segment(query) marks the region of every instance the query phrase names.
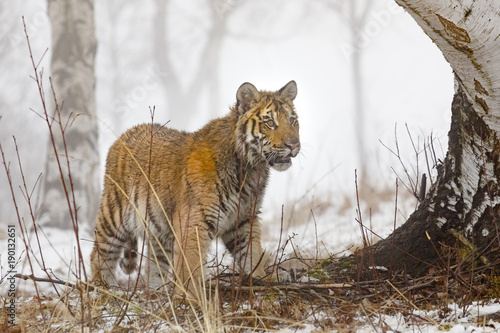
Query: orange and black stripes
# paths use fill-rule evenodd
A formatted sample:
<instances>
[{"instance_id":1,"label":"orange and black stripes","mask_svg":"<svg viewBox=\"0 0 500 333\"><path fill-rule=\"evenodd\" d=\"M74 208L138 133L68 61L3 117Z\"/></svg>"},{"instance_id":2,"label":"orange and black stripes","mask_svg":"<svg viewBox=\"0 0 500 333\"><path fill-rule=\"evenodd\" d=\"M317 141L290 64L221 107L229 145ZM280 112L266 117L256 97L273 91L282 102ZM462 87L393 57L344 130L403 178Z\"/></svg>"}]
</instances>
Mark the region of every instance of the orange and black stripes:
<instances>
[{"instance_id":1,"label":"orange and black stripes","mask_svg":"<svg viewBox=\"0 0 500 333\"><path fill-rule=\"evenodd\" d=\"M149 282L152 287L161 287L168 270L173 270L173 276L190 290L197 288L201 273L199 258L205 258L211 240L220 237L244 273L262 277L265 273L260 261L262 254L260 220L258 216L269 177L271 167L281 171L288 168L300 149L297 117L293 104L296 93L296 82L292 81L277 92L258 91L252 84L245 83L237 91L237 102L227 116L213 120L195 133L182 132L155 124L139 125L125 132L111 147L108 154L104 187L95 230L95 244L91 255L92 275L96 283L115 284L115 270L118 265L128 274L138 267L137 262L141 259L137 250L140 240L144 238L148 247L147 264L155 257L159 265L153 264L149 267Z\"/></svg>"}]
</instances>

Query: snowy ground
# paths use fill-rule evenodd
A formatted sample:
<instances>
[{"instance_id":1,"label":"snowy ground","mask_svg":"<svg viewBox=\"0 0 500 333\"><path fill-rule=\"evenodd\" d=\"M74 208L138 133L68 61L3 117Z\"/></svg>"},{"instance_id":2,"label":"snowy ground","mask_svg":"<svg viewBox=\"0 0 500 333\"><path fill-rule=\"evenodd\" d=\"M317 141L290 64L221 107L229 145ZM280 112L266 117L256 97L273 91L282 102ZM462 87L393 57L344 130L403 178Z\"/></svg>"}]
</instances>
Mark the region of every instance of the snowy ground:
<instances>
[{"instance_id":1,"label":"snowy ground","mask_svg":"<svg viewBox=\"0 0 500 333\"><path fill-rule=\"evenodd\" d=\"M363 312L359 312L355 321L355 327L344 327L348 330L353 329L359 332L371 332L377 330L400 332L440 332L444 331L455 332L498 332L500 328L500 322L483 319L486 315L500 311L500 298L486 303L475 302L465 307L459 307L455 304L450 304L446 307L428 311L414 310L410 314L386 314L377 307L377 318L368 320ZM72 232L56 230L58 229L50 229L39 230L40 248L32 233L31 237L31 248L30 257L35 275L39 277L47 277L41 267L43 262L48 272L54 274L61 279L74 281L74 275L76 271L76 240ZM16 267L17 273L31 274L31 269L28 262L24 244L20 236L18 227L17 247L16 252L23 259ZM26 299L30 299L35 293L33 281L18 281L16 287L19 295ZM298 247L309 254L314 254L316 240L304 238L302 242L299 241L300 237L296 237L294 241ZM83 235L80 240L80 244L87 266L87 272L89 268L88 261L92 244L88 236ZM312 322L305 321L300 328L295 327L281 330L285 332L313 332L317 329ZM46 283L38 283L39 293L50 295L54 295L52 284ZM2 250L1 263L1 274L3 278L8 274L7 267L7 258ZM7 298L9 284L6 278L0 285L0 295ZM8 240L5 238L0 241L0 249L6 249ZM322 238L327 230L318 231L318 238ZM331 248L327 251L335 252L344 248ZM370 304L368 300L363 306L369 308ZM390 308L394 308L398 304L391 304ZM328 318L328 314L324 314L324 321ZM267 241L268 246L275 243ZM317 320L321 313L314 316ZM43 254L41 256L39 248Z\"/></svg>"}]
</instances>

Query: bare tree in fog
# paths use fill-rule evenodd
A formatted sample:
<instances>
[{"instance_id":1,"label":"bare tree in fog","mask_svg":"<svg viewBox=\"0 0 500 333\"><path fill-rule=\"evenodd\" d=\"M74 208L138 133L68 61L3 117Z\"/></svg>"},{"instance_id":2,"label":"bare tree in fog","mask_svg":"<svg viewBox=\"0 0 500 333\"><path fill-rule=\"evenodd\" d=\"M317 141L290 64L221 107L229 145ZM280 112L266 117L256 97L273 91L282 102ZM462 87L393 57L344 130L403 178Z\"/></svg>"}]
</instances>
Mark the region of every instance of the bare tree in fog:
<instances>
[{"instance_id":1,"label":"bare tree in fog","mask_svg":"<svg viewBox=\"0 0 500 333\"><path fill-rule=\"evenodd\" d=\"M51 76L58 104L53 120L54 135L49 141L49 147L44 176L44 200L41 212L46 225L62 228L73 228L76 222L93 223L97 210L99 189L98 168L99 163L97 122L95 116L95 87L94 64L97 45L94 26L94 0L49 0L48 5L48 12L52 28L52 41L53 47L51 63ZM61 123L64 134L58 129ZM69 166L66 162L67 157Z\"/></svg>"},{"instance_id":2,"label":"bare tree in fog","mask_svg":"<svg viewBox=\"0 0 500 333\"><path fill-rule=\"evenodd\" d=\"M156 6L156 14L154 18L154 46L155 62L160 72L166 74L163 80L167 102L167 110L170 114L182 112L184 116L176 119L176 127L185 128L190 118L198 109L198 102L205 88L209 93L209 109L212 114L216 113L219 106L219 84L218 80L219 62L222 44L225 36L227 20L240 1L226 1L214 0L209 2L209 10L211 23L206 32L206 39L201 50L194 75L184 90L181 81L182 71L178 73L172 60L173 36L169 34L168 9L173 4L168 0L155 0Z\"/></svg>"},{"instance_id":3,"label":"bare tree in fog","mask_svg":"<svg viewBox=\"0 0 500 333\"><path fill-rule=\"evenodd\" d=\"M6 156L15 156L15 152L13 146L9 144L12 138L12 133L6 130L7 127L17 127L21 125L19 117L8 111L13 109L21 103L11 89L6 84L15 78L10 76L9 70L2 73L2 89L0 89L0 141ZM2 21L0 28L0 48L3 50L11 50L8 52L3 52L0 58L0 68L14 68L20 62L20 58L16 52L12 52L16 45L13 45L13 36L16 36L16 30L19 29L19 20L16 21L13 16L5 14L9 12L18 12L19 3L14 2L0 2L0 17ZM12 204L9 191L0 191L0 222L6 222L15 217L9 215L9 211ZM7 189L9 185L6 178L2 175L0 178L0 188Z\"/></svg>"},{"instance_id":4,"label":"bare tree in fog","mask_svg":"<svg viewBox=\"0 0 500 333\"><path fill-rule=\"evenodd\" d=\"M43 123L37 115L28 109L34 105L38 105L38 93L33 84L33 80L29 77L32 71L23 28L22 16L25 16L27 30L30 36L32 48L37 57L41 57L47 47L45 38L48 34L48 24L44 19L46 14L44 5L33 1L0 1L0 49L7 50L0 55L0 68L5 69L0 79L0 141L8 163L10 160L10 177L15 189L15 195L19 194L18 185L23 184L16 158L16 149L13 140L15 136L27 186L31 189L36 183L41 170L38 162L45 159L45 144L39 142L38 138L47 133ZM9 188L7 177L0 175L0 204L0 224L13 222L17 219ZM40 186L36 186L34 191L40 193ZM43 57L40 66L45 63Z\"/></svg>"},{"instance_id":5,"label":"bare tree in fog","mask_svg":"<svg viewBox=\"0 0 500 333\"><path fill-rule=\"evenodd\" d=\"M99 38L102 42L99 47L101 58L106 65L101 73L107 73L99 79L102 90L98 90L99 97L104 99L107 104L99 106L100 110L99 118L116 134L121 132L128 126L127 119L134 114L134 110L147 115L149 106L155 104L150 95L159 85L157 77L163 75L151 64L153 46L150 42L152 34L150 30L152 16L149 12L149 8L138 7L136 1L130 0L109 0L98 4L98 21L106 23L98 27ZM109 86L109 91L105 90Z\"/></svg>"},{"instance_id":6,"label":"bare tree in fog","mask_svg":"<svg viewBox=\"0 0 500 333\"><path fill-rule=\"evenodd\" d=\"M109 48L108 48L111 61L112 70L111 73L111 95L114 100L118 100L118 98L123 92L127 90L125 86L129 80L122 79L120 75L120 64L123 60L119 49L120 40L118 34L119 24L118 24L121 14L125 7L125 1L121 0L109 0L105 2L107 13L106 19L110 30L110 36L108 40ZM122 117L117 110L113 110L114 114L113 121L114 129L123 130ZM112 105L117 109L119 109L119 105Z\"/></svg>"},{"instance_id":7,"label":"bare tree in fog","mask_svg":"<svg viewBox=\"0 0 500 333\"><path fill-rule=\"evenodd\" d=\"M360 175L363 182L367 182L368 173L367 172L368 163L367 162L368 158L365 139L366 133L366 122L364 101L366 98L363 87L362 66L362 58L363 52L361 31L366 23L368 13L372 5L372 0L349 0L348 18L348 22L351 35L351 40L354 47L350 61L351 66L353 94L355 134L358 152L358 158Z\"/></svg>"},{"instance_id":8,"label":"bare tree in fog","mask_svg":"<svg viewBox=\"0 0 500 333\"><path fill-rule=\"evenodd\" d=\"M365 184L369 183L367 170L369 157L365 141L366 131L366 121L364 101L366 97L364 92L362 68L363 49L366 47L362 32L367 22L367 18L373 4L373 0L351 0L347 1L337 0L326 0L325 4L339 14L348 28L350 35L350 39L349 43L344 43L341 47L344 54L349 62L351 70L351 78L353 93L354 119L354 130L359 164L358 168L361 181Z\"/></svg>"}]
</instances>

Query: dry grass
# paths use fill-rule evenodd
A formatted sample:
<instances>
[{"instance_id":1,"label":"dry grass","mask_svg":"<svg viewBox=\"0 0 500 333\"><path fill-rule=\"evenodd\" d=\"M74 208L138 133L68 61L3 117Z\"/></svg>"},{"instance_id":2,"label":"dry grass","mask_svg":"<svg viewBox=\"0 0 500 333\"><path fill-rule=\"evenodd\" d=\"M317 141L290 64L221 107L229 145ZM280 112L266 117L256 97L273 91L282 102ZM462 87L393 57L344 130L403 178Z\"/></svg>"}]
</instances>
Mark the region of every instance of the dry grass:
<instances>
[{"instance_id":1,"label":"dry grass","mask_svg":"<svg viewBox=\"0 0 500 333\"><path fill-rule=\"evenodd\" d=\"M318 262L311 269L298 272L293 281L285 284L277 285L249 286L245 282L242 288L231 282L231 275L225 274L208 283L200 303L196 305L179 304L173 307L166 292L143 289L137 291L118 289L100 289L90 292L73 287L63 289L59 296L44 295L18 299L17 326L6 325L6 311L0 309L0 330L10 332L160 332L165 330L195 332L234 332L275 331L286 328L300 329L309 325L320 331L335 329L342 331L371 326L376 331L395 330L394 323L385 323L388 318L401 321L401 325L412 323L418 327L426 325L439 325L442 319L448 320L466 313L474 300L486 300L500 293L500 278L489 268L464 271L459 277L450 275L448 269L430 272L425 277L413 278L399 272L391 272L381 268L360 267L355 257L335 261L332 266L330 259ZM473 319L481 322L495 316ZM435 311L435 316L428 315L423 311ZM315 282L305 282L308 278ZM449 307L452 302L456 308Z\"/></svg>"}]
</instances>

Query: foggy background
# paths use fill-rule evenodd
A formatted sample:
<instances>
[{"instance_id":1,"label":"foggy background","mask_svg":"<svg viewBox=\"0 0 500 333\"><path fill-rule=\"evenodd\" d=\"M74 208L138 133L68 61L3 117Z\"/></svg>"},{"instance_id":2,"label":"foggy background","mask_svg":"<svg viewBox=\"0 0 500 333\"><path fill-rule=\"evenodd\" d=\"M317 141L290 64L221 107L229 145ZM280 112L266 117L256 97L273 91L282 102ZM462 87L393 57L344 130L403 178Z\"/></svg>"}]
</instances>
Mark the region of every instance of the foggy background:
<instances>
[{"instance_id":1,"label":"foggy background","mask_svg":"<svg viewBox=\"0 0 500 333\"><path fill-rule=\"evenodd\" d=\"M406 123L416 144L432 134L438 158L447 151L447 133L451 118L450 106L453 94L452 72L439 50L406 13L390 0L292 0L214 1L148 0L142 1L110 0L95 2L95 19L98 48L96 60L96 105L100 128L101 179L107 149L121 132L138 123L150 122L150 108L155 107L155 121L174 128L192 131L200 128L211 118L223 116L234 102L237 88L244 82L252 82L258 89L277 90L291 80L297 81L298 93L295 104L299 117L302 149L292 168L283 173L273 172L264 203L263 212L267 241L272 242L279 235L282 205L285 209L284 224L286 234L297 233L302 237L311 232L319 233L323 242L349 244L358 238L354 176L356 168L363 187L361 202L363 213L370 214L374 228L385 228L382 234L394 227L395 171L402 172L399 162L380 142L394 148L396 123L399 148L407 167L416 166L415 153L406 130ZM21 2L4 1L0 3L0 64L2 71L0 78L0 137L15 182L14 186L22 213L29 216L18 187L21 183L13 137L15 135L27 183L32 189L43 170L49 137L45 122L34 112L41 109L36 85L30 77L33 73L20 16L25 17L35 59L44 69L45 95L50 93L48 80L51 49L50 26L44 1L25 0ZM17 224L9 187L2 167L0 174L0 225ZM400 183L397 224L402 223L416 205ZM420 155L420 169L426 172L423 159Z\"/></svg>"}]
</instances>

